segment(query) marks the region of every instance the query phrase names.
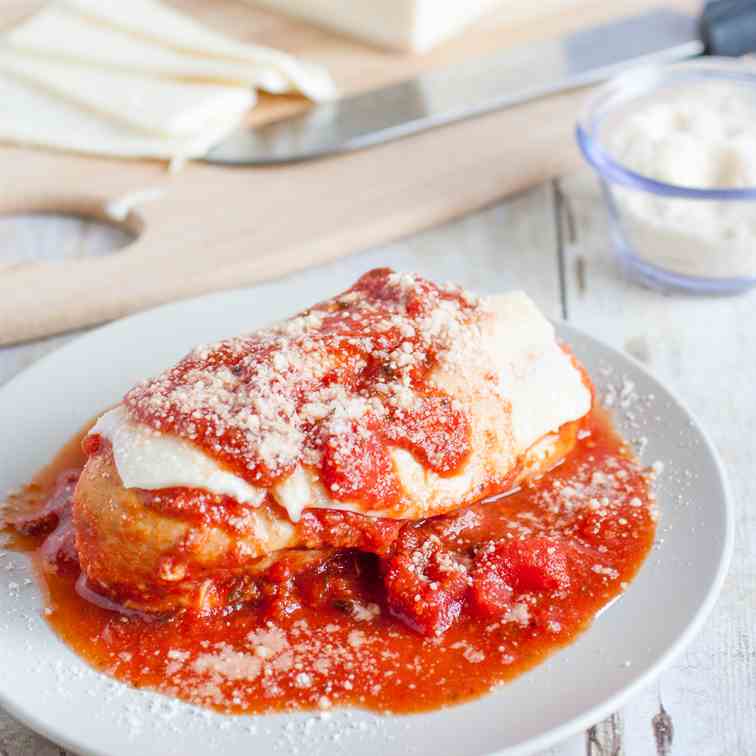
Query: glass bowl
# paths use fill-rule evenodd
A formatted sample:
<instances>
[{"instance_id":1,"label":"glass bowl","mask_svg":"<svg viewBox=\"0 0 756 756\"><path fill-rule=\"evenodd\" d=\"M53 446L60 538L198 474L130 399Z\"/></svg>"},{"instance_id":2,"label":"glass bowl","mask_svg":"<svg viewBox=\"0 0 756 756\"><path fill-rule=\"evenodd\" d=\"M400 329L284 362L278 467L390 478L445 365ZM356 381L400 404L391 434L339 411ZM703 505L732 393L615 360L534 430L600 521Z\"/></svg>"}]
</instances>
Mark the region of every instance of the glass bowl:
<instances>
[{"instance_id":1,"label":"glass bowl","mask_svg":"<svg viewBox=\"0 0 756 756\"><path fill-rule=\"evenodd\" d=\"M611 236L617 259L626 274L648 286L704 294L734 294L756 286L756 62L721 58L709 58L687 63L644 67L617 77L593 93L585 105L577 127L577 140L584 156L599 176L609 217ZM615 140L623 136L621 128L632 117L637 139L663 139L664 150L659 163L674 161L675 183L653 177L656 153L650 153L648 144L639 146L650 156L652 171L637 172L624 163ZM742 170L737 180L727 174L730 144L744 144L753 155L754 177L747 172L748 185L743 185ZM720 130L716 148L698 149L696 139L706 132L706 119L702 121L701 102L706 104L710 127ZM685 102L696 110L695 139L684 132L694 127L686 121ZM715 179L705 188L694 183L706 169ZM742 133L725 123L732 113L743 120ZM674 122L676 128L665 134L661 128ZM642 131L637 131L638 124L647 124ZM710 173L713 165L721 174Z\"/></svg>"}]
</instances>

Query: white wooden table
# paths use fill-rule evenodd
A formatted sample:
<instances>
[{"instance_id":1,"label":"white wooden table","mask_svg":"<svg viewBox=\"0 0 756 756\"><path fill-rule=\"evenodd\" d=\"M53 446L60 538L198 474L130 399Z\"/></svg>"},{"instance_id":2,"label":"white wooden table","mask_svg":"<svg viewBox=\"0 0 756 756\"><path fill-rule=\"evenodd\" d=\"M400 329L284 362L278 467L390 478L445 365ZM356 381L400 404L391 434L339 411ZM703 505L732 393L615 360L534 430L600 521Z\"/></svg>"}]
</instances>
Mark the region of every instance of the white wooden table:
<instances>
[{"instance_id":1,"label":"white wooden table","mask_svg":"<svg viewBox=\"0 0 756 756\"><path fill-rule=\"evenodd\" d=\"M364 253L372 262L421 271L432 277L451 278L478 289L524 287L551 317L562 317L644 362L681 395L713 437L729 470L739 510L735 556L724 592L703 631L677 663L620 712L548 752L548 756L748 756L756 754L756 388L756 294L720 299L699 299L655 294L621 280L612 262L603 209L592 177L580 174L539 188L489 209L382 249ZM126 242L118 233L83 221L28 217L0 219L0 276L4 264L43 255L47 257L98 254ZM63 750L34 734L0 711L0 756L65 755ZM72 338L73 334L0 350L0 384L47 352ZM336 263L343 266L354 265L358 257Z\"/></svg>"}]
</instances>

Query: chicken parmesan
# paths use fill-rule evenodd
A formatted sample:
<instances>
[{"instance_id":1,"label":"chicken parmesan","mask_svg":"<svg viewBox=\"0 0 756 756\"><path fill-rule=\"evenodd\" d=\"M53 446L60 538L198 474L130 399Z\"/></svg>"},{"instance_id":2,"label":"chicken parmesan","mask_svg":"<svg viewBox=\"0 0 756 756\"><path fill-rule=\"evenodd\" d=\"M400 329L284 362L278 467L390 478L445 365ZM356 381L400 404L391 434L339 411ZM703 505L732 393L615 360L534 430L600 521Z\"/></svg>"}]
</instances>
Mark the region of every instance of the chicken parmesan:
<instances>
[{"instance_id":1,"label":"chicken parmesan","mask_svg":"<svg viewBox=\"0 0 756 756\"><path fill-rule=\"evenodd\" d=\"M437 706L474 695L526 668L574 637L637 570L655 531L648 477L595 404L590 377L530 300L518 292L480 299L453 285L438 285L414 275L381 269L366 273L350 290L264 330L197 348L173 367L129 390L122 402L99 417L49 471L12 502L11 524L35 547L52 602L51 622L91 662L122 679L228 711L251 711L346 702L398 711ZM474 685L463 667L477 665ZM398 672L411 658L416 672Z\"/></svg>"}]
</instances>

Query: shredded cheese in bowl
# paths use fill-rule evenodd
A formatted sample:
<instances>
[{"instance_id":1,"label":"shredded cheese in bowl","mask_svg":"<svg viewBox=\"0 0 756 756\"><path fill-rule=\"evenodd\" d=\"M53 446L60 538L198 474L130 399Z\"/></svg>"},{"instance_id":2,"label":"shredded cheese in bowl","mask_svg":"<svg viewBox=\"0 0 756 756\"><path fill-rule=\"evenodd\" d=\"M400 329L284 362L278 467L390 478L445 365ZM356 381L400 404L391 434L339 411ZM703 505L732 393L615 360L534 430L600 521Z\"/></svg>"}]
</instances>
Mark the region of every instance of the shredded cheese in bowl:
<instances>
[{"instance_id":1,"label":"shredded cheese in bowl","mask_svg":"<svg viewBox=\"0 0 756 756\"><path fill-rule=\"evenodd\" d=\"M578 129L578 142L602 180L616 248L623 266L649 284L705 293L733 293L756 285L756 68L747 63L714 59L704 62L646 69L615 79L592 99Z\"/></svg>"}]
</instances>

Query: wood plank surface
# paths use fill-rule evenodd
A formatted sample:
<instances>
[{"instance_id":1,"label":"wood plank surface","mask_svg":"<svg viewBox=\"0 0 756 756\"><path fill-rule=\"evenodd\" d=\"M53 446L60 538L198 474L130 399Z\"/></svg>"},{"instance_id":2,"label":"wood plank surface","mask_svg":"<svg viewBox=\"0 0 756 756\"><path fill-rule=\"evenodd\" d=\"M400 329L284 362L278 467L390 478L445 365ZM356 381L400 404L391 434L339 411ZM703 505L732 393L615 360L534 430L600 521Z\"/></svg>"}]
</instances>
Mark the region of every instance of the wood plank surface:
<instances>
[{"instance_id":1,"label":"wood plank surface","mask_svg":"<svg viewBox=\"0 0 756 756\"><path fill-rule=\"evenodd\" d=\"M567 317L572 323L641 360L682 398L710 435L728 470L738 508L735 553L723 593L703 632L659 682L634 699L624 710L624 743L627 755L646 754L685 756L749 756L756 753L756 545L756 445L756 402L753 388L756 383L756 292L736 297L717 298L659 294L623 280L612 259L607 224L595 182L586 172L560 183L565 206L564 224L574 229L573 239L565 242L563 258ZM607 733L601 755L611 754L611 733Z\"/></svg>"},{"instance_id":2,"label":"wood plank surface","mask_svg":"<svg viewBox=\"0 0 756 756\"><path fill-rule=\"evenodd\" d=\"M0 213L53 210L106 218L109 202L149 189L158 189L160 198L136 206L122 223L139 237L117 255L52 262L42 261L0 265L0 345L101 322L173 299L264 280L387 242L447 221L575 167L579 160L572 133L582 95L574 93L550 98L359 153L279 168L235 169L192 163L177 175L168 175L159 163L106 160L14 147L0 148ZM230 0L177 0L176 4L209 24L246 40L264 42L328 64L344 93L365 89L518 44L531 42L646 9L658 0L549 0L536 20L512 20L508 2L461 37L424 56L385 52ZM298 98L284 98L273 104L270 99L253 113L253 120L267 120L304 105ZM39 5L38 0L11 0L0 5L0 27ZM666 0L667 5L697 10L698 0ZM568 2L570 12L556 12Z\"/></svg>"}]
</instances>

